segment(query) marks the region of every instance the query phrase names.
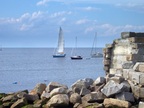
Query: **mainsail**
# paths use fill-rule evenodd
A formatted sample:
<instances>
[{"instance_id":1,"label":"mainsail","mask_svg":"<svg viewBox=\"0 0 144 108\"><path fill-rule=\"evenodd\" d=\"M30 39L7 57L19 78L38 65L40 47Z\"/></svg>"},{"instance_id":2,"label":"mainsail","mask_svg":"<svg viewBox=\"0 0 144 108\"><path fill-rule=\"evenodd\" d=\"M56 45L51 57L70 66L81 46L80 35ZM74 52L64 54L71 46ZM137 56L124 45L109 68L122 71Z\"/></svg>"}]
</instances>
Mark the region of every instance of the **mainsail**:
<instances>
[{"instance_id":1,"label":"mainsail","mask_svg":"<svg viewBox=\"0 0 144 108\"><path fill-rule=\"evenodd\" d=\"M57 53L63 54L64 52L64 45L63 32L61 26L59 32L58 44L57 49Z\"/></svg>"}]
</instances>

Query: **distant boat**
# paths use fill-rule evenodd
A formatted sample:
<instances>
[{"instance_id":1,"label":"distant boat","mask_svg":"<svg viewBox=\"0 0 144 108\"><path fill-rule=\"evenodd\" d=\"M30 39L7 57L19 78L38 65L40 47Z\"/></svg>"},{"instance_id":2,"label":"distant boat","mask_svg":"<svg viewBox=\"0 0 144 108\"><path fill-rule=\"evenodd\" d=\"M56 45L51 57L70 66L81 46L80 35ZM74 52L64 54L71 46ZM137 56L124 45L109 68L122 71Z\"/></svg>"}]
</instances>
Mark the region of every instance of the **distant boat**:
<instances>
[{"instance_id":1,"label":"distant boat","mask_svg":"<svg viewBox=\"0 0 144 108\"><path fill-rule=\"evenodd\" d=\"M59 57L65 57L66 55L64 51L64 40L63 31L61 27L60 27L59 31L58 44L56 51L55 51L53 56L54 58Z\"/></svg>"},{"instance_id":2,"label":"distant boat","mask_svg":"<svg viewBox=\"0 0 144 108\"><path fill-rule=\"evenodd\" d=\"M71 56L71 59L74 60L79 60L83 59L82 56L76 54L77 46L77 36L75 42L76 40L75 45L75 47L73 51L72 52L73 56ZM75 52L74 53L74 51L75 51Z\"/></svg>"},{"instance_id":3,"label":"distant boat","mask_svg":"<svg viewBox=\"0 0 144 108\"><path fill-rule=\"evenodd\" d=\"M92 48L91 53L91 57L94 58L98 58L103 57L103 54L99 52L97 52L96 44L96 40L97 34L96 32L95 35Z\"/></svg>"}]
</instances>

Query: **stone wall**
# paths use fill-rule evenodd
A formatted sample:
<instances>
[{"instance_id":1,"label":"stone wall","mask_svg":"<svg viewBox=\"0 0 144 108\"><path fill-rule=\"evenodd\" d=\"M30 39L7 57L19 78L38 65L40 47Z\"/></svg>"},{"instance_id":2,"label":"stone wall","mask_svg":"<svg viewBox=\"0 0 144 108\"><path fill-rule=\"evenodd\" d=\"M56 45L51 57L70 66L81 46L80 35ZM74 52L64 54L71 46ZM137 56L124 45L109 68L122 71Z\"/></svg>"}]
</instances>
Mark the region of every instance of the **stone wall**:
<instances>
[{"instance_id":1,"label":"stone wall","mask_svg":"<svg viewBox=\"0 0 144 108\"><path fill-rule=\"evenodd\" d=\"M138 62L144 62L144 33L127 32L122 32L121 34L121 38L119 39L114 40L112 44L108 44L107 43L106 48L103 49L104 55L104 69L106 72L106 74L111 73L109 74L114 74L123 70L124 69L132 69L135 63L136 64Z\"/></svg>"},{"instance_id":2,"label":"stone wall","mask_svg":"<svg viewBox=\"0 0 144 108\"><path fill-rule=\"evenodd\" d=\"M126 32L122 32L121 34L121 38L119 39L114 40L112 44L108 44L107 43L106 48L103 49L104 55L104 69L107 75L112 74L113 74L124 77L129 83L131 87L133 93L136 98L140 99L144 99L144 33Z\"/></svg>"}]
</instances>

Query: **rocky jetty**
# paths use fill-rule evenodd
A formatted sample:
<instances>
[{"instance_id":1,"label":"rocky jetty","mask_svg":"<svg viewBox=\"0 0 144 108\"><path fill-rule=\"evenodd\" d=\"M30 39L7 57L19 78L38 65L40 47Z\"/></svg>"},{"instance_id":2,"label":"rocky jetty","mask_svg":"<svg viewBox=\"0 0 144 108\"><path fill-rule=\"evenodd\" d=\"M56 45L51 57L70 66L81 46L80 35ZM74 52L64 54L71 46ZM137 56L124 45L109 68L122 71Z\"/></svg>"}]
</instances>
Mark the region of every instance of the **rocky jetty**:
<instances>
[{"instance_id":1,"label":"rocky jetty","mask_svg":"<svg viewBox=\"0 0 144 108\"><path fill-rule=\"evenodd\" d=\"M99 77L95 80L90 78L81 79L77 81L68 88L66 85L61 84L57 82L51 82L48 84L41 83L36 85L32 91L25 90L13 93L6 94L4 93L0 93L0 108L144 108L144 33L126 32L121 32L121 38L114 40L112 44L107 44L103 50L104 54L104 69L106 73L106 77Z\"/></svg>"}]
</instances>

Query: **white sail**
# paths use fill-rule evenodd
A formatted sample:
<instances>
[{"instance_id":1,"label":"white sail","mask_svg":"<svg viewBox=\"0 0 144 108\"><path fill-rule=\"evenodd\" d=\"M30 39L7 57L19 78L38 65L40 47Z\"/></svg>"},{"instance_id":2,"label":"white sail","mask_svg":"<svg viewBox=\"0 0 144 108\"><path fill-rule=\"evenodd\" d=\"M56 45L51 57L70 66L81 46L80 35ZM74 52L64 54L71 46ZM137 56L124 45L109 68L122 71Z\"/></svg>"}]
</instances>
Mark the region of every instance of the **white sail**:
<instances>
[{"instance_id":1,"label":"white sail","mask_svg":"<svg viewBox=\"0 0 144 108\"><path fill-rule=\"evenodd\" d=\"M64 53L64 38L63 40L64 36L63 38L63 32L61 26L59 32L58 44L57 49L57 53Z\"/></svg>"}]
</instances>

